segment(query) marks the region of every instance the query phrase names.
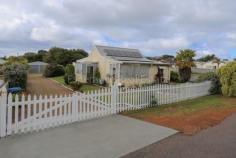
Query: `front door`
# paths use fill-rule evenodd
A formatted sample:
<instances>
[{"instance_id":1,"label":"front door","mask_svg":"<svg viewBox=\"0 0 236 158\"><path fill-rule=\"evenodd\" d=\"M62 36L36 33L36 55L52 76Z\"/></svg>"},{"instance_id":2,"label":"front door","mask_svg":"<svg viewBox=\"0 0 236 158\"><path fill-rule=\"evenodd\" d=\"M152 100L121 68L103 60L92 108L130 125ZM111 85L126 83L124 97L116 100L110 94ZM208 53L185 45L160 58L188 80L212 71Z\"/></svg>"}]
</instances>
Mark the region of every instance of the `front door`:
<instances>
[{"instance_id":1,"label":"front door","mask_svg":"<svg viewBox=\"0 0 236 158\"><path fill-rule=\"evenodd\" d=\"M94 72L93 74L94 70L93 66L88 66L87 69L87 82L89 83L93 83L94 81Z\"/></svg>"},{"instance_id":2,"label":"front door","mask_svg":"<svg viewBox=\"0 0 236 158\"><path fill-rule=\"evenodd\" d=\"M160 68L158 68L158 77L159 83L163 83L164 81L164 70Z\"/></svg>"}]
</instances>

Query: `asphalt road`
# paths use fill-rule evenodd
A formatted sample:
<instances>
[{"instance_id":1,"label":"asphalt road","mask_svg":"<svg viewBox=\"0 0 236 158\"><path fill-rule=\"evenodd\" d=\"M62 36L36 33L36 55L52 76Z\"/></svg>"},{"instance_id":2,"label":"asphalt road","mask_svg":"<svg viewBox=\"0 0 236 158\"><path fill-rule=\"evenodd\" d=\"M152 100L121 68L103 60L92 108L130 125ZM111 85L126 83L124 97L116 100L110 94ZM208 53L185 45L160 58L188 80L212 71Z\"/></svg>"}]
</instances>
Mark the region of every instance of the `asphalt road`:
<instances>
[{"instance_id":1,"label":"asphalt road","mask_svg":"<svg viewBox=\"0 0 236 158\"><path fill-rule=\"evenodd\" d=\"M179 133L163 140L159 142L155 143L144 148L129 154L122 158L236 158L236 114L234 114L223 122L215 127L209 128L193 136L187 136Z\"/></svg>"}]
</instances>

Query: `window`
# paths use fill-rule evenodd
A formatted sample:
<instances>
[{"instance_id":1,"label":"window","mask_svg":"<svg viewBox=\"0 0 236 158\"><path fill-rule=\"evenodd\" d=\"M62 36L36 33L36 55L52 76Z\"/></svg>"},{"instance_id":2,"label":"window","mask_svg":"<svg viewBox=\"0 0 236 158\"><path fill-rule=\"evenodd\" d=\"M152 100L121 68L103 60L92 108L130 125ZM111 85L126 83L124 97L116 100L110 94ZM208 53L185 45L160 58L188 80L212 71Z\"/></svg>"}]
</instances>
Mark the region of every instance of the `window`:
<instances>
[{"instance_id":1,"label":"window","mask_svg":"<svg viewBox=\"0 0 236 158\"><path fill-rule=\"evenodd\" d=\"M121 78L123 79L138 78L148 78L149 76L150 65L138 64L124 64L122 65L121 66Z\"/></svg>"}]
</instances>

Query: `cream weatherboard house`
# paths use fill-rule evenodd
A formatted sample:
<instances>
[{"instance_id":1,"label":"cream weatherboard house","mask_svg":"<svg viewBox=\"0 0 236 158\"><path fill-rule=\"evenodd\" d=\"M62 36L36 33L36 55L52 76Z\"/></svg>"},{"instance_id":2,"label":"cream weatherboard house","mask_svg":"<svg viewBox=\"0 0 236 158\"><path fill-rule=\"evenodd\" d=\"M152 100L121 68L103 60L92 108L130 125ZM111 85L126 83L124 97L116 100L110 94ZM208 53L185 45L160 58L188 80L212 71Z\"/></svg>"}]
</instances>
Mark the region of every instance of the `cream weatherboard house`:
<instances>
[{"instance_id":1,"label":"cream weatherboard house","mask_svg":"<svg viewBox=\"0 0 236 158\"><path fill-rule=\"evenodd\" d=\"M144 57L143 56L138 49L120 48L116 47L100 46L96 45L92 50L88 57L76 61L75 66L76 80L80 82L89 83L95 83L95 75L96 71L100 71L101 80L106 81L109 85L113 85L113 84L129 86L137 85L156 82L159 83L169 83L170 79L170 65L165 63L150 60Z\"/></svg>"}]
</instances>

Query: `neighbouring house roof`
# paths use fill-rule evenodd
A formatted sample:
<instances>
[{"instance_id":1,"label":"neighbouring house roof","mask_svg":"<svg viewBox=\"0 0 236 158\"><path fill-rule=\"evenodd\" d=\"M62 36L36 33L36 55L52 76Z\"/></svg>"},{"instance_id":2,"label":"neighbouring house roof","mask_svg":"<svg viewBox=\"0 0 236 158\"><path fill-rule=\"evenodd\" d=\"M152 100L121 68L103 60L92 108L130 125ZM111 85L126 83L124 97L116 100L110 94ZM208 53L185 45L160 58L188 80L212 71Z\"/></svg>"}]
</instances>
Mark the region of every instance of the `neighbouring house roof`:
<instances>
[{"instance_id":1,"label":"neighbouring house roof","mask_svg":"<svg viewBox=\"0 0 236 158\"><path fill-rule=\"evenodd\" d=\"M94 47L96 47L99 52L99 53L112 59L115 60L125 63L139 63L152 64L156 64L169 65L161 62L158 62L145 58L138 49L123 48L117 47L103 46L97 45Z\"/></svg>"},{"instance_id":2,"label":"neighbouring house roof","mask_svg":"<svg viewBox=\"0 0 236 158\"><path fill-rule=\"evenodd\" d=\"M2 59L0 59L0 65L3 65L6 61Z\"/></svg>"},{"instance_id":3,"label":"neighbouring house roof","mask_svg":"<svg viewBox=\"0 0 236 158\"><path fill-rule=\"evenodd\" d=\"M38 61L34 62L28 63L28 65L47 65L49 64L44 62Z\"/></svg>"}]
</instances>

